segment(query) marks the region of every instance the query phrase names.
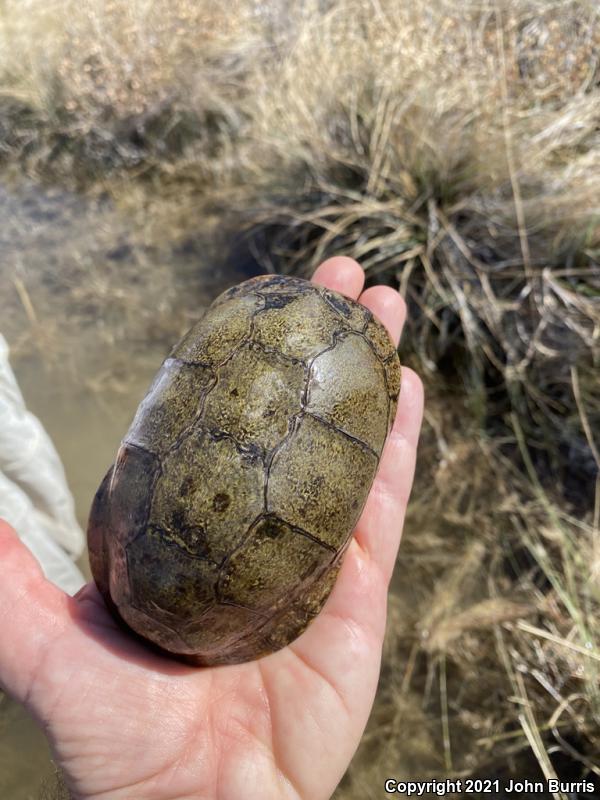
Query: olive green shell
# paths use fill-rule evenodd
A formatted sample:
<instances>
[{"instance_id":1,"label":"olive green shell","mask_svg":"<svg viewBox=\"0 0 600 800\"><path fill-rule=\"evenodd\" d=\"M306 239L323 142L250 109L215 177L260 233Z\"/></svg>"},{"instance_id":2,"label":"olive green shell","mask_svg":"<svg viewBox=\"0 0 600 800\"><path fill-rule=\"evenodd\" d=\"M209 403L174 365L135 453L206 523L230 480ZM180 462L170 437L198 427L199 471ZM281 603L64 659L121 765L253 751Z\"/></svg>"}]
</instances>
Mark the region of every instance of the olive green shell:
<instances>
[{"instance_id":1,"label":"olive green shell","mask_svg":"<svg viewBox=\"0 0 600 800\"><path fill-rule=\"evenodd\" d=\"M173 349L153 381L94 500L89 521L88 538L92 573L112 612L131 629L164 650L198 664L210 665L250 660L283 647L299 635L319 611L332 588L344 550L364 506L395 411L401 379L397 351L383 327L366 308L334 292L300 279L278 276L263 276L244 282L220 295L204 316Z\"/></svg>"}]
</instances>

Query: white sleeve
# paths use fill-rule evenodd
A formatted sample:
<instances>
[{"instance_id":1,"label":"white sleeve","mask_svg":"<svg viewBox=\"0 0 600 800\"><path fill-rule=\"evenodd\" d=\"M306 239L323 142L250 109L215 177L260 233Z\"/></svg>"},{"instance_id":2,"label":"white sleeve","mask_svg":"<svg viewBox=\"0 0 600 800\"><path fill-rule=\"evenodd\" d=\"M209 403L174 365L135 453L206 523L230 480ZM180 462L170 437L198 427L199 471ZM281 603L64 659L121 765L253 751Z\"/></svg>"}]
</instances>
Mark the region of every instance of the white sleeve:
<instances>
[{"instance_id":1,"label":"white sleeve","mask_svg":"<svg viewBox=\"0 0 600 800\"><path fill-rule=\"evenodd\" d=\"M50 534L55 541L76 557L82 553L85 546L85 537L76 519L73 499L68 487L62 463L51 440L37 417L27 410L15 377L8 360L8 345L0 334L0 471L29 497L32 507L52 522Z\"/></svg>"},{"instance_id":2,"label":"white sleeve","mask_svg":"<svg viewBox=\"0 0 600 800\"><path fill-rule=\"evenodd\" d=\"M55 521L34 507L30 499L20 487L10 481L5 475L0 472L0 516L12 525L23 542L38 560L47 578L70 594L77 592L85 583L84 576L70 558L54 541Z\"/></svg>"}]
</instances>

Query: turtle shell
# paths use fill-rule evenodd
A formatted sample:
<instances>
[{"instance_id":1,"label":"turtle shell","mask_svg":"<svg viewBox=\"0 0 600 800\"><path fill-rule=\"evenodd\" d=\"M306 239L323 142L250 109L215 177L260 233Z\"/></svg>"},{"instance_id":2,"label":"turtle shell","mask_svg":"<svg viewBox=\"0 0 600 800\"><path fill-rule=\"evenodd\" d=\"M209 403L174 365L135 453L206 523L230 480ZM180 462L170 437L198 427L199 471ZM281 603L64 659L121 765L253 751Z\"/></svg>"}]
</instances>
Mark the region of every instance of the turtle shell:
<instances>
[{"instance_id":1,"label":"turtle shell","mask_svg":"<svg viewBox=\"0 0 600 800\"><path fill-rule=\"evenodd\" d=\"M299 278L263 276L243 282L219 296L201 319L172 350L153 381L93 502L88 529L90 563L97 584L116 619L161 649L197 664L210 665L248 661L283 647L299 635L320 610L332 588L344 552L372 485L384 443L394 418L400 382L400 367L396 349L383 326L368 309L337 293Z\"/></svg>"}]
</instances>

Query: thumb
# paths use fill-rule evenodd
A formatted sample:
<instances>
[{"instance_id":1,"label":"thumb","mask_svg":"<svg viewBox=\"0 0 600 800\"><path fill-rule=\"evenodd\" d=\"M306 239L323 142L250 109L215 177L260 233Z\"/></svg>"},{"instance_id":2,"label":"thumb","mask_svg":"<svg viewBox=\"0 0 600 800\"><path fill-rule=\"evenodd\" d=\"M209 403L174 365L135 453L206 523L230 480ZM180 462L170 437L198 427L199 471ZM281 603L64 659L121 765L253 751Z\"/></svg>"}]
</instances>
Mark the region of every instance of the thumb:
<instances>
[{"instance_id":1,"label":"thumb","mask_svg":"<svg viewBox=\"0 0 600 800\"><path fill-rule=\"evenodd\" d=\"M68 610L69 596L46 579L37 560L20 540L14 530L4 521L0 519L0 687L36 712L32 689L34 685L43 674L45 656L69 625L70 617Z\"/></svg>"}]
</instances>

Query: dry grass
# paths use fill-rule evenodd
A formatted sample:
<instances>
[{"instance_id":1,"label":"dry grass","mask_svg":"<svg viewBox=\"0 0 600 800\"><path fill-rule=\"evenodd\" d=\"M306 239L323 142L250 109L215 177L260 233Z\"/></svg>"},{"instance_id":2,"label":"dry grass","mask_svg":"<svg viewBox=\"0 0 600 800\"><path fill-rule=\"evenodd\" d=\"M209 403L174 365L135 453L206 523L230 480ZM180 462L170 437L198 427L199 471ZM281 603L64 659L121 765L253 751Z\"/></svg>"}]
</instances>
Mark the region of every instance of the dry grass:
<instances>
[{"instance_id":1,"label":"dry grass","mask_svg":"<svg viewBox=\"0 0 600 800\"><path fill-rule=\"evenodd\" d=\"M398 284L412 310L403 356L426 378L428 408L417 484L397 571L379 697L363 745L339 793L342 798L380 797L383 777L528 771L600 777L600 612L600 223L600 13L592 0L417 0L335 0L297 4L237 2L224 13L219 3L62 1L49 5L3 0L0 11L0 61L0 99L12 124L0 132L0 151L31 174L90 183L112 175L112 193L128 190L165 196L166 218L175 219L184 197L186 214L219 213L227 225L243 226L268 268L308 274L323 257L342 252L360 260L371 279Z\"/></svg>"},{"instance_id":2,"label":"dry grass","mask_svg":"<svg viewBox=\"0 0 600 800\"><path fill-rule=\"evenodd\" d=\"M0 7L0 98L11 118L3 133L8 156L18 152L26 167L87 179L104 177L114 170L127 168L141 174L152 170L158 161L165 170L173 158L181 156L187 142L195 145L197 172L201 172L201 159L211 157L233 137L243 122L238 107L247 71L266 44L257 35L256 9L248 2L229 3L227 15L217 2L191 3L143 0L125 3L120 0L55 0L42 4L34 0L4 0Z\"/></svg>"}]
</instances>

